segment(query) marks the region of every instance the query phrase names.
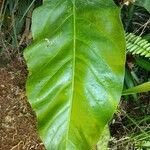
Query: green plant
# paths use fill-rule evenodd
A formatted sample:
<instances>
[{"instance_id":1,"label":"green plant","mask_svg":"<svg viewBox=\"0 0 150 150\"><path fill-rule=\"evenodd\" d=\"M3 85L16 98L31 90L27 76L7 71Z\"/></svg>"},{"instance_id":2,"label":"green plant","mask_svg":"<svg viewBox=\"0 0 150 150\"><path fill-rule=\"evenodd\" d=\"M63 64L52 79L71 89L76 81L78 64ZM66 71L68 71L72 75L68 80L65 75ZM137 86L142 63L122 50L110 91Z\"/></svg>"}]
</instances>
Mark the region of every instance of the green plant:
<instances>
[{"instance_id":1,"label":"green plant","mask_svg":"<svg viewBox=\"0 0 150 150\"><path fill-rule=\"evenodd\" d=\"M149 57L150 59L150 44L147 40L143 39L142 38L142 37L134 35L133 33L126 33L126 43L127 51L132 53L133 54L138 54L142 56Z\"/></svg>"},{"instance_id":2,"label":"green plant","mask_svg":"<svg viewBox=\"0 0 150 150\"><path fill-rule=\"evenodd\" d=\"M33 44L25 50L24 55L28 66L29 72L27 83L27 95L33 109L36 112L38 120L38 127L40 135L45 145L48 150L59 149L94 149L98 141L97 148L101 150L106 149L109 136L108 126L108 122L115 111L121 95L123 85L125 57L125 41L124 32L119 18L120 8L116 7L112 0L107 0L107 3L102 0L95 0L91 2L84 0L74 0L70 1L64 0L59 0L53 1L45 0L42 6L34 11L32 23ZM131 33L126 35L127 50L135 54L140 54L146 57L150 57L149 43L140 37ZM127 84L127 89L123 91L123 95L136 94L134 93L146 92L150 90L149 82L135 87L131 75L138 81L135 73L131 72L127 69L127 78L125 78ZM145 60L142 63L136 62L147 69L149 69ZM41 23L41 18L43 19Z\"/></svg>"},{"instance_id":3,"label":"green plant","mask_svg":"<svg viewBox=\"0 0 150 150\"><path fill-rule=\"evenodd\" d=\"M138 57L136 58L135 59L135 64L139 66L145 70L148 71L150 71L150 61L143 59L145 58Z\"/></svg>"},{"instance_id":4,"label":"green plant","mask_svg":"<svg viewBox=\"0 0 150 150\"><path fill-rule=\"evenodd\" d=\"M117 107L122 91L124 76L125 52L125 42L124 33L119 15L121 10L114 4L113 0L95 0L91 1L83 0L74 0L70 1L64 0L57 0L53 1L45 0L42 6L34 11L32 21L32 31L34 43L25 50L24 54L29 70L29 76L27 82L27 95L33 109L36 112L38 120L38 127L40 135L48 150L61 149L65 149L69 150L74 149L80 150L87 149L91 149L95 147L98 140L104 129Z\"/></svg>"},{"instance_id":5,"label":"green plant","mask_svg":"<svg viewBox=\"0 0 150 150\"><path fill-rule=\"evenodd\" d=\"M143 7L149 11L150 13L150 1L148 0L136 0L135 5L138 5Z\"/></svg>"},{"instance_id":6,"label":"green plant","mask_svg":"<svg viewBox=\"0 0 150 150\"><path fill-rule=\"evenodd\" d=\"M123 91L123 95L128 95L138 93L146 92L150 91L150 82L147 82L142 84L131 88Z\"/></svg>"},{"instance_id":7,"label":"green plant","mask_svg":"<svg viewBox=\"0 0 150 150\"><path fill-rule=\"evenodd\" d=\"M31 15L33 8L40 4L40 1L39 1L35 3L35 0L4 0L0 1L0 45L0 59L2 59L5 63L9 62L18 56L21 56L22 54L22 49L27 45L28 45L30 37L30 31Z\"/></svg>"},{"instance_id":8,"label":"green plant","mask_svg":"<svg viewBox=\"0 0 150 150\"><path fill-rule=\"evenodd\" d=\"M126 33L126 43L127 55L129 52L133 55L138 54L140 56L144 56L150 58L150 43L146 40L143 38L139 36L137 36L132 33ZM139 84L139 80L136 74L133 70L130 70L127 66L126 68L125 83L124 87L125 85L126 90L123 91L123 95L127 95L134 94L133 96L134 100L137 100L137 96L136 93L146 92L150 90L150 86L149 82L147 82L143 84L137 86L135 85ZM149 61L147 61L139 57L134 57L135 61L132 63L134 63L147 70L148 71L150 70Z\"/></svg>"},{"instance_id":9,"label":"green plant","mask_svg":"<svg viewBox=\"0 0 150 150\"><path fill-rule=\"evenodd\" d=\"M120 137L117 141L117 139L113 137L111 140L112 143L114 143L114 146L111 147L111 149L130 149L145 150L149 150L150 146L150 128L149 126L150 118L149 114L146 114L149 112L145 113L144 111L142 116L142 109L143 111L147 109L144 107L148 107L146 105L142 105L142 103L141 103L137 105L138 107L137 109L137 107L133 110L129 110L129 111L133 111L132 113L130 112L130 113L128 112L128 113L121 108L118 111L120 117L118 118L122 117L120 115L122 115L124 121L122 121L120 122L123 129L124 127L125 131L122 130L122 131L118 129L118 130L116 131L121 132ZM136 116L133 112L137 112L136 111L138 112L139 110L139 114ZM118 123L119 123L118 120L116 125L116 127ZM126 133L123 133L124 132Z\"/></svg>"}]
</instances>

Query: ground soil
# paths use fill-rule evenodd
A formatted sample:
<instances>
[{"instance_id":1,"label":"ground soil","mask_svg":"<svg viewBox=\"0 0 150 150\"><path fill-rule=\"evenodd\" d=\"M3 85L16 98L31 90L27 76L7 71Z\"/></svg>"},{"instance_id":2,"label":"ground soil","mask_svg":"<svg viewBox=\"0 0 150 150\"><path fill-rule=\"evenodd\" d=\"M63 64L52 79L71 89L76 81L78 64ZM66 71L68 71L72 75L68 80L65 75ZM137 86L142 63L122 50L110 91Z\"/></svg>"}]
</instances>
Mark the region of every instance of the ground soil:
<instances>
[{"instance_id":1,"label":"ground soil","mask_svg":"<svg viewBox=\"0 0 150 150\"><path fill-rule=\"evenodd\" d=\"M25 67L23 59L17 59L13 60L8 64L4 66L4 65L0 67L0 150L43 150L45 149L38 135L37 130L37 123L35 115L31 108L31 107L27 100L25 93L25 85L27 74L26 67Z\"/></svg>"},{"instance_id":2,"label":"ground soil","mask_svg":"<svg viewBox=\"0 0 150 150\"><path fill-rule=\"evenodd\" d=\"M22 57L16 57L16 59L12 60L8 63L7 63L1 59L0 66L0 150L45 150L44 146L38 134L37 129L37 121L34 113L30 105L27 100L25 92L25 84L27 76L27 71L25 63ZM132 132L134 132L132 128L128 128L127 125L129 120L123 112L115 114L110 126L111 137L113 137L113 141L110 141L109 146L111 150L117 150L134 149L133 143L127 141L127 144L123 145L119 143L118 145L118 140ZM131 100L128 101L122 100L119 108L129 114L133 119L139 118L143 116L148 116L150 113L150 97L148 93L146 94L140 94L138 103ZM146 122L146 128L150 122ZM115 138L115 142L114 141Z\"/></svg>"},{"instance_id":3,"label":"ground soil","mask_svg":"<svg viewBox=\"0 0 150 150\"><path fill-rule=\"evenodd\" d=\"M0 66L0 150L45 150L44 146L38 134L37 129L37 121L34 113L30 105L27 100L25 92L25 84L27 76L27 71L25 63L22 57L18 56L13 60L7 63L1 59ZM110 127L111 139L109 143L110 150L128 150L132 149L132 150L136 149L134 145L131 141L125 142L120 140L129 135L140 131L134 124L128 128L128 124L132 123L125 113L126 113L137 122L141 118L143 118L150 115L150 97L149 93L146 93L138 95L138 101L134 102L132 97L129 97L128 101L122 99L119 109L118 107L119 113L115 114L111 122ZM150 124L149 120L143 122L140 124L141 128L146 128L150 131L149 124ZM124 142L126 144L121 144Z\"/></svg>"}]
</instances>

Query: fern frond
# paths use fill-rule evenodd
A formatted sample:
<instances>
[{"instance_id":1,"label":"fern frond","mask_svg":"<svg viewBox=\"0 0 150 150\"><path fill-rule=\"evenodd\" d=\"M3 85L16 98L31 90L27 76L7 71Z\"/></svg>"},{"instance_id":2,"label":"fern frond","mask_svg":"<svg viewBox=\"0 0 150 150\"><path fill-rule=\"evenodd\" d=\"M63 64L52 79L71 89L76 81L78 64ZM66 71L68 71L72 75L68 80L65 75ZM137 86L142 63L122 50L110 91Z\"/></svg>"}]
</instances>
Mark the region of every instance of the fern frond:
<instances>
[{"instance_id":1,"label":"fern frond","mask_svg":"<svg viewBox=\"0 0 150 150\"><path fill-rule=\"evenodd\" d=\"M139 36L137 36L132 33L126 33L126 43L127 51L132 53L133 54L138 54L142 56L149 57L150 59L150 43L146 40Z\"/></svg>"}]
</instances>

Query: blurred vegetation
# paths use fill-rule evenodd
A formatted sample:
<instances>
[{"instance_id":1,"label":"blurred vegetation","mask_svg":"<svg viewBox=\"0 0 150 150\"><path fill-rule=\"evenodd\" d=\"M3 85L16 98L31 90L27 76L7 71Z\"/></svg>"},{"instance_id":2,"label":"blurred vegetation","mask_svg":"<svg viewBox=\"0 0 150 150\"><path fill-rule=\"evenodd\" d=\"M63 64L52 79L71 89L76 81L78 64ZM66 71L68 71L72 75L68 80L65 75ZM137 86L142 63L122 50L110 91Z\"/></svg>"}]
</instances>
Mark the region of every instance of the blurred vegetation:
<instances>
[{"instance_id":1,"label":"blurred vegetation","mask_svg":"<svg viewBox=\"0 0 150 150\"><path fill-rule=\"evenodd\" d=\"M43 1L37 0L39 1L31 0L1 0L0 3L0 38L0 56L1 62L2 60L4 64L9 62L15 58L15 57L19 57L22 55L22 51L30 42L32 38L30 29L31 23L32 12L35 7L39 6L42 2Z\"/></svg>"},{"instance_id":2,"label":"blurred vegetation","mask_svg":"<svg viewBox=\"0 0 150 150\"><path fill-rule=\"evenodd\" d=\"M110 125L111 132L110 149L121 150L135 149L138 150L150 150L150 94L148 91L147 93L135 94L128 96L123 96L120 105L118 109L118 113L115 114L113 119ZM143 45L145 39L148 42L150 42L150 13L143 7L135 5L136 3L131 3L128 5L123 5L121 2L122 12L122 21L124 26L125 32L131 33L134 38L140 37L142 45ZM137 44L132 37L127 43L132 41L134 45L127 45L127 51L126 70L124 88L125 89L131 88L140 84L150 81L150 59L140 55L141 53L135 55L137 48L144 51L142 47L134 47ZM147 49L148 51L145 53L150 53L150 47L148 44ZM133 47L135 51L133 53ZM128 41L127 35L126 38Z\"/></svg>"}]
</instances>

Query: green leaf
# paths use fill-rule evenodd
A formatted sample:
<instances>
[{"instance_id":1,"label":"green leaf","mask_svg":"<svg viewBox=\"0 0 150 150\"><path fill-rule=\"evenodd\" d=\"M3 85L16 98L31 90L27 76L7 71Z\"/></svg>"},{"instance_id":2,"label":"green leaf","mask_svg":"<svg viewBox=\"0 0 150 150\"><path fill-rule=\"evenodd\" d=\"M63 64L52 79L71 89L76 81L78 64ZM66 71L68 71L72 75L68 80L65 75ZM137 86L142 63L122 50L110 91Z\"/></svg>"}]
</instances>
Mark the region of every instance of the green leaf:
<instances>
[{"instance_id":1,"label":"green leaf","mask_svg":"<svg viewBox=\"0 0 150 150\"><path fill-rule=\"evenodd\" d=\"M136 58L135 59L135 64L139 65L139 66L148 71L150 71L150 61L148 60L146 60L140 57Z\"/></svg>"},{"instance_id":2,"label":"green leaf","mask_svg":"<svg viewBox=\"0 0 150 150\"><path fill-rule=\"evenodd\" d=\"M143 56L148 57L150 58L150 43L146 40L143 38L139 36L137 36L132 33L126 33L126 45L127 51L132 53L133 55L136 54Z\"/></svg>"},{"instance_id":3,"label":"green leaf","mask_svg":"<svg viewBox=\"0 0 150 150\"><path fill-rule=\"evenodd\" d=\"M150 13L150 0L136 0L135 4L143 7L149 11Z\"/></svg>"},{"instance_id":4,"label":"green leaf","mask_svg":"<svg viewBox=\"0 0 150 150\"><path fill-rule=\"evenodd\" d=\"M48 150L89 150L95 147L105 126L112 116L118 104L122 92L124 76L125 52L125 41L123 28L120 19L120 9L114 4L113 0L94 0L90 1L84 0L46 0L43 5L34 11L32 23L32 33L34 40L33 44L26 49L24 53L29 72L26 89L28 98L31 105L37 116L39 133L47 149Z\"/></svg>"},{"instance_id":5,"label":"green leaf","mask_svg":"<svg viewBox=\"0 0 150 150\"><path fill-rule=\"evenodd\" d=\"M138 93L146 92L150 91L150 82L147 82L142 84L131 88L123 91L123 95L128 95Z\"/></svg>"},{"instance_id":6,"label":"green leaf","mask_svg":"<svg viewBox=\"0 0 150 150\"><path fill-rule=\"evenodd\" d=\"M125 70L125 75L124 84L124 88L126 85L126 88L130 88L134 86L135 86L136 82L135 82L133 77L129 69L127 67ZM132 95L134 100L136 101L137 99L137 95L135 94L133 95Z\"/></svg>"},{"instance_id":7,"label":"green leaf","mask_svg":"<svg viewBox=\"0 0 150 150\"><path fill-rule=\"evenodd\" d=\"M110 134L109 127L110 126L106 125L103 131L99 140L97 144L97 150L108 150L108 143L110 138Z\"/></svg>"}]
</instances>

